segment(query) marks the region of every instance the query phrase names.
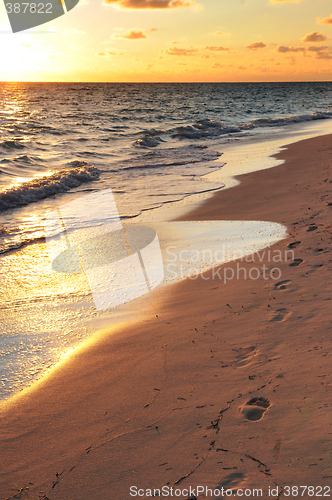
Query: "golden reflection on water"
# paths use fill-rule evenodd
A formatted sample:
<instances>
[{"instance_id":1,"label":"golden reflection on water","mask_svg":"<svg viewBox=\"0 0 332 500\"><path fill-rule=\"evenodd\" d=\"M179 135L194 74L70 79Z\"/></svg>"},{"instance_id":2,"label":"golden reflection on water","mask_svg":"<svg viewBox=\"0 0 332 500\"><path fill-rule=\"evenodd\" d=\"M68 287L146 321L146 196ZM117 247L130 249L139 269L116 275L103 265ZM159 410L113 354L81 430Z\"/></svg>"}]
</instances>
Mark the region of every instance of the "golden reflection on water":
<instances>
[{"instance_id":1,"label":"golden reflection on water","mask_svg":"<svg viewBox=\"0 0 332 500\"><path fill-rule=\"evenodd\" d=\"M14 115L9 118L13 119L13 118L19 122L24 122L24 120L21 120L22 115L26 116L30 111L28 105L28 97L27 89L25 89L23 85L16 83L7 83L6 87L3 91L2 104L2 108L1 113L8 115Z\"/></svg>"},{"instance_id":2,"label":"golden reflection on water","mask_svg":"<svg viewBox=\"0 0 332 500\"><path fill-rule=\"evenodd\" d=\"M0 360L0 399L18 390L42 375L87 336L86 320L95 315L95 309L91 296L89 284L84 274L66 274L53 271L50 264L46 243L38 243L26 247L17 252L6 254L0 257L1 278L0 301L0 335L1 339Z\"/></svg>"},{"instance_id":3,"label":"golden reflection on water","mask_svg":"<svg viewBox=\"0 0 332 500\"><path fill-rule=\"evenodd\" d=\"M7 189L18 188L23 184L29 182L31 187L31 181L49 177L53 175L56 172L52 170L50 171L39 173L35 173L33 176L17 177L13 181L8 187Z\"/></svg>"},{"instance_id":4,"label":"golden reflection on water","mask_svg":"<svg viewBox=\"0 0 332 500\"><path fill-rule=\"evenodd\" d=\"M84 274L67 274L56 272L51 268L46 244L42 243L28 246L20 251L5 255L0 260L2 279L2 296L1 303L5 304L9 307L18 300L33 301L44 298L56 298L75 294L86 295L90 294L89 284Z\"/></svg>"}]
</instances>

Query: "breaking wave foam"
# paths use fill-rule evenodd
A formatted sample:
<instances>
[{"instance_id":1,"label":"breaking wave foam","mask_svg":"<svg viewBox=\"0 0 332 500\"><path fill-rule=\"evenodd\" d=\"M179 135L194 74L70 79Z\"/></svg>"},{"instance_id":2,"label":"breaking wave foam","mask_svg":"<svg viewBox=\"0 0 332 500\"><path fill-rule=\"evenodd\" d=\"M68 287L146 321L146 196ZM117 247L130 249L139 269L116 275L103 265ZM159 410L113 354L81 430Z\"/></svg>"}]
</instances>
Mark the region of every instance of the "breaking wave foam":
<instances>
[{"instance_id":1,"label":"breaking wave foam","mask_svg":"<svg viewBox=\"0 0 332 500\"><path fill-rule=\"evenodd\" d=\"M100 174L100 170L92 166L83 166L60 171L46 176L35 178L32 180L24 183L17 186L13 186L0 193L0 211L2 211L33 203L59 193L63 193L80 186L81 184L99 179Z\"/></svg>"}]
</instances>

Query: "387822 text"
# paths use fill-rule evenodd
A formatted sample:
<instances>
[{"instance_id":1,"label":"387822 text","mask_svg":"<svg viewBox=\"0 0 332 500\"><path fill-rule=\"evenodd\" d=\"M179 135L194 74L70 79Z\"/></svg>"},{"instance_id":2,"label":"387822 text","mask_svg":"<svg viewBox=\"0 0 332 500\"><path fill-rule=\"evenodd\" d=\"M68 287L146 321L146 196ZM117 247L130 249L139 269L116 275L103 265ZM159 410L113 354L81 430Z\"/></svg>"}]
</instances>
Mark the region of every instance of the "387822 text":
<instances>
[{"instance_id":1,"label":"387822 text","mask_svg":"<svg viewBox=\"0 0 332 500\"><path fill-rule=\"evenodd\" d=\"M284 486L283 491L283 495L286 497L296 498L297 497L304 497L305 495L309 497L330 497L331 487L329 486Z\"/></svg>"},{"instance_id":2,"label":"387822 text","mask_svg":"<svg viewBox=\"0 0 332 500\"><path fill-rule=\"evenodd\" d=\"M44 13L48 14L52 14L52 7L53 7L51 3L21 3L15 2L17 3L6 3L5 5L7 13L11 14L12 13L17 13L15 14L24 13L31 14L35 13L44 14Z\"/></svg>"}]
</instances>

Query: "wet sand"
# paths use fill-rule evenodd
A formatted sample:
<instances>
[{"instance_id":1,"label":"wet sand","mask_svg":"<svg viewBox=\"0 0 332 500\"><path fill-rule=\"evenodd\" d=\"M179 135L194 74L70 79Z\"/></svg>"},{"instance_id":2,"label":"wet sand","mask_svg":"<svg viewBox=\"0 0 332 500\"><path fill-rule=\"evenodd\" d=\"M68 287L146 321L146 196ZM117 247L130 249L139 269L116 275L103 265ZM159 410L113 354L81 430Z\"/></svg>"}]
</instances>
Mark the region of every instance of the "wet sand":
<instances>
[{"instance_id":1,"label":"wet sand","mask_svg":"<svg viewBox=\"0 0 332 500\"><path fill-rule=\"evenodd\" d=\"M183 490L200 485L216 488L262 488L264 498L277 498L268 494L270 488L279 487L279 494L286 485L327 486L332 483L331 312L332 136L324 136L292 144L278 155L287 163L271 169L241 176L239 186L219 192L187 216L185 220L266 220L286 224L290 235L252 262L241 262L242 275L224 284L224 268L203 274L205 279L188 280L156 290L151 310L140 323L124 326L111 335L106 331L74 354L43 382L24 395L1 407L0 456L0 498L21 498L59 500L83 500L130 499L130 486L154 489L165 485ZM245 272L266 265L266 273L277 267L281 273L279 279L243 279ZM271 256L285 255L281 262L271 262ZM238 262L225 265L236 273Z\"/></svg>"}]
</instances>

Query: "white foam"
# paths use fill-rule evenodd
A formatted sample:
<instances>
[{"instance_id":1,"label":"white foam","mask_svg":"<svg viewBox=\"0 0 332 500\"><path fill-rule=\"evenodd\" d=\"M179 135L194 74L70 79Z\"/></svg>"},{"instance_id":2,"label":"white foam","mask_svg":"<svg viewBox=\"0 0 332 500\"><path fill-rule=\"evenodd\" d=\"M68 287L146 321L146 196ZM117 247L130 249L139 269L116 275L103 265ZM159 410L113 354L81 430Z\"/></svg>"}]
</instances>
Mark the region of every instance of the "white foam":
<instances>
[{"instance_id":1,"label":"white foam","mask_svg":"<svg viewBox=\"0 0 332 500\"><path fill-rule=\"evenodd\" d=\"M34 178L30 181L10 187L0 193L0 211L18 207L41 200L59 193L64 193L84 183L99 179L100 174L100 170L91 166L73 168Z\"/></svg>"}]
</instances>

